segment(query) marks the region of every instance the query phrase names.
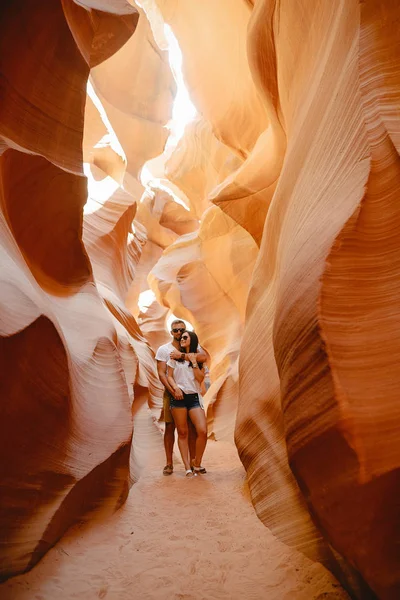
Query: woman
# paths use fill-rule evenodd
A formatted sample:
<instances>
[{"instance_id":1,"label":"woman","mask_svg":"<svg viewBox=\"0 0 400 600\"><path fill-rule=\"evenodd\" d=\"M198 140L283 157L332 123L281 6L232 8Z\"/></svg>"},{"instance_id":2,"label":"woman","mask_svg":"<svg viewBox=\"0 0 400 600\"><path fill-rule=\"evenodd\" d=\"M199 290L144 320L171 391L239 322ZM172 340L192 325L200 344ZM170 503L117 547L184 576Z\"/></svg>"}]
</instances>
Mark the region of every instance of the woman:
<instances>
[{"instance_id":1,"label":"woman","mask_svg":"<svg viewBox=\"0 0 400 600\"><path fill-rule=\"evenodd\" d=\"M186 477L191 477L200 473L206 473L205 468L201 466L201 461L207 442L207 424L200 391L204 376L203 364L196 362L196 354L198 347L198 337L194 332L186 331L181 336L180 344L182 351L189 354L189 361L171 359L167 362L168 368L168 380L174 391L174 398L169 401L178 433L178 444L186 472ZM197 432L196 447L196 455L193 466L193 472L189 461L188 432L187 418L188 414Z\"/></svg>"}]
</instances>

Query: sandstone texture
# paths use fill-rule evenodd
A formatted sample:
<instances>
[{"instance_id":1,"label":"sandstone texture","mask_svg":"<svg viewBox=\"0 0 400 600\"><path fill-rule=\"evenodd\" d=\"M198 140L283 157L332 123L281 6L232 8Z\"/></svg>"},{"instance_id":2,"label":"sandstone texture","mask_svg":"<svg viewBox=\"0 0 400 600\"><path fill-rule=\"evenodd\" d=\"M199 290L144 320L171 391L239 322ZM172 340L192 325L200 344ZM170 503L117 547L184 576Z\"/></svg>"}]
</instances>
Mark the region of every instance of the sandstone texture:
<instances>
[{"instance_id":1,"label":"sandstone texture","mask_svg":"<svg viewBox=\"0 0 400 600\"><path fill-rule=\"evenodd\" d=\"M1 461L0 561L3 579L30 568L74 522L121 506L149 450L159 442L156 422L162 392L157 377L153 350L168 339L165 320L173 314L191 323L211 356L211 387L205 398L210 436L236 445L248 478L252 502L259 518L280 541L328 567L354 598L400 598L400 412L397 394L400 382L399 290L400 90L400 6L398 1L258 0L129 0L4 0L0 8L0 350L2 415L0 443Z\"/></svg>"},{"instance_id":2,"label":"sandstone texture","mask_svg":"<svg viewBox=\"0 0 400 600\"><path fill-rule=\"evenodd\" d=\"M398 550L399 500L398 412L395 398L398 384L396 324L398 320L396 207L400 117L399 108L399 8L397 2L372 3L280 2L229 3L230 21L220 36L210 33L229 8L223 4L187 2L178 11L176 1L142 2L150 19L162 16L175 33L184 55L183 72L192 100L217 139L238 158L208 193L208 199L241 227L241 252L224 255L220 232L233 242L235 230L232 221L216 224L221 216L209 208L203 214L198 234L177 241L166 250L148 278L160 302L192 320L213 357L213 385L209 393L209 421L215 436L229 436L238 398L235 440L249 477L253 503L261 519L281 540L329 566L356 597L396 598L399 593L400 556ZM190 184L192 173L199 188L198 168L191 172L189 157L194 126L189 126L181 143L187 150L180 162L178 151L167 162L168 176L192 199ZM218 240L207 261L207 242L215 222ZM251 284L239 266L245 252ZM231 269L236 276L235 284L223 287L224 276L232 283ZM205 162L215 160L215 153L207 151ZM206 41L202 32L206 22L210 34ZM193 250L201 242L201 261ZM201 166L203 182L209 167ZM219 301L214 282L224 297ZM224 39L229 38L227 57Z\"/></svg>"},{"instance_id":3,"label":"sandstone texture","mask_svg":"<svg viewBox=\"0 0 400 600\"><path fill-rule=\"evenodd\" d=\"M1 398L0 551L1 579L31 568L72 524L88 515L116 509L127 497L130 480L135 477L135 469L130 469L133 417L140 404L157 405L160 391L152 354L131 313L127 311L122 299L133 279L145 233L133 234L129 248L126 243L139 197L116 191L83 220L83 210L88 194L82 154L98 180L124 177L126 162L110 144L110 133L93 105L86 104L94 122L91 139L83 146L86 89L90 68L107 59L126 43L138 24L138 12L125 2L93 3L88 9L69 0L19 1L4 1L0 8L0 135L1 139L0 174L0 305L0 394ZM98 12L115 8L115 14Z\"/></svg>"}]
</instances>

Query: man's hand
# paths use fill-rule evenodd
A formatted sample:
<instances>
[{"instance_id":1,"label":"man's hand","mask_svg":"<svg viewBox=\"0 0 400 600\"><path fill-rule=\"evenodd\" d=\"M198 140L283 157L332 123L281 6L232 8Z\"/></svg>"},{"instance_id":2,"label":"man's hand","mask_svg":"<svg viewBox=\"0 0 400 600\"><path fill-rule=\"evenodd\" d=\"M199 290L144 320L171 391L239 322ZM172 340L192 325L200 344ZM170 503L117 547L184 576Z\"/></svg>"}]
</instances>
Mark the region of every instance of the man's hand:
<instances>
[{"instance_id":1,"label":"man's hand","mask_svg":"<svg viewBox=\"0 0 400 600\"><path fill-rule=\"evenodd\" d=\"M176 349L170 352L170 358L173 359L177 360L181 359L181 357L182 353Z\"/></svg>"},{"instance_id":2,"label":"man's hand","mask_svg":"<svg viewBox=\"0 0 400 600\"><path fill-rule=\"evenodd\" d=\"M183 400L183 393L181 389L180 388L176 388L174 391L174 398L177 400Z\"/></svg>"}]
</instances>

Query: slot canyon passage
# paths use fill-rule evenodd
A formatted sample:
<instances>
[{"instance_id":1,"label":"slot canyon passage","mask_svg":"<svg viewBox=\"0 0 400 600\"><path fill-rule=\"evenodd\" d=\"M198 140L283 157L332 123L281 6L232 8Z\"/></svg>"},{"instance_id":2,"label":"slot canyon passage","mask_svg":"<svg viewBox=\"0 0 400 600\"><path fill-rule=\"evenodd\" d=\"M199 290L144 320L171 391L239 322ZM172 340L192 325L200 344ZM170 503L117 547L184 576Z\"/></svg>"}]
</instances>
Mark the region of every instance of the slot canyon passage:
<instances>
[{"instance_id":1,"label":"slot canyon passage","mask_svg":"<svg viewBox=\"0 0 400 600\"><path fill-rule=\"evenodd\" d=\"M0 596L2 600L260 599L283 600L400 598L400 160L400 2L391 0L2 0L0 7ZM157 376L155 349L170 340L169 328L174 315L191 324L210 355L211 386L204 397L209 439L205 457L206 474L187 480L175 446L175 472L167 478L161 473L165 462L160 416L163 388Z\"/></svg>"}]
</instances>

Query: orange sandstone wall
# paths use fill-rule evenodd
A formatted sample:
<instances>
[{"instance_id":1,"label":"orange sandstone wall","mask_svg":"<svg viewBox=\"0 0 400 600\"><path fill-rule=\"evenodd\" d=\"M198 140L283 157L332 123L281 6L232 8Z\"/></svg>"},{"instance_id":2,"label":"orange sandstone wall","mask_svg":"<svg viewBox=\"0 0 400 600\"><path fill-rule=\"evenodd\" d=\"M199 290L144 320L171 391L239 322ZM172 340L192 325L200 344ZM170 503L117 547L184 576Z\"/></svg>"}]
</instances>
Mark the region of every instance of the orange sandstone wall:
<instances>
[{"instance_id":1,"label":"orange sandstone wall","mask_svg":"<svg viewBox=\"0 0 400 600\"><path fill-rule=\"evenodd\" d=\"M399 461L397 393L399 344L397 338L398 307L397 214L400 115L399 110L399 6L396 1L346 2L263 0L251 2L187 2L178 9L176 0L141 0L148 17L156 22L160 15L170 25L183 51L183 73L191 96L205 124L227 153L221 152L192 124L177 149L166 164L168 175L201 210L200 231L169 246L148 277L160 302L194 322L202 340L213 353L214 388L208 393L210 426L215 435L228 436L236 416L235 440L249 478L254 506L261 519L281 540L329 566L356 597L399 597ZM228 240L248 256L249 278L235 278L242 263L233 250L227 253L218 232L224 230ZM219 173L228 165L228 150L236 156L223 176L209 188L209 168L224 156ZM243 229L239 242L233 225L208 208L210 200ZM201 164L195 143L213 148ZM226 352L239 368L225 362ZM259 246L253 251L246 235ZM223 286L228 273L231 285Z\"/></svg>"},{"instance_id":2,"label":"orange sandstone wall","mask_svg":"<svg viewBox=\"0 0 400 600\"><path fill-rule=\"evenodd\" d=\"M5 0L0 7L0 310L0 386L1 408L0 431L0 532L0 578L5 578L32 567L70 525L90 513L116 509L125 499L129 489L134 389L140 390L141 402L157 403L160 392L151 352L131 315L124 315L123 295L133 279L134 263L139 261L141 245L135 237L131 253L125 242L135 210L136 198L119 197L109 203L109 212L83 224L83 208L87 198L87 183L83 173L83 132L87 80L90 68L105 60L129 39L137 26L138 14L127 2L88 3L88 11L69 0ZM101 262L113 249L112 264L120 263L120 270L114 270L114 297L104 302L100 283L114 268ZM125 169L122 160L105 148L111 157L120 175ZM115 10L115 16L96 9ZM87 240L86 248L82 240L83 226Z\"/></svg>"},{"instance_id":3,"label":"orange sandstone wall","mask_svg":"<svg viewBox=\"0 0 400 600\"><path fill-rule=\"evenodd\" d=\"M136 420L153 425L161 393L151 349L165 340L164 322L169 310L193 323L212 357L212 385L206 397L211 435L235 440L248 477L256 513L278 538L331 568L355 597L400 597L398 401L398 215L400 127L399 5L397 1L246 0L140 0L86 0L75 4L72 0L3 0L0 9L0 352L2 413L0 439L2 497L0 559L2 578L30 568L72 523L89 511L119 507L153 439L131 442ZM167 60L163 24L169 24L183 52L183 76L198 112L173 150L165 149L176 84ZM146 312L139 310L138 299L150 286L157 298ZM145 191L140 173L144 165L153 179ZM98 195L96 185L110 186L110 193Z\"/></svg>"},{"instance_id":4,"label":"orange sandstone wall","mask_svg":"<svg viewBox=\"0 0 400 600\"><path fill-rule=\"evenodd\" d=\"M319 553L315 529L302 508L303 498L322 536L354 567L380 598L397 598L400 592L399 517L400 457L397 437L400 415L397 406L399 340L397 334L399 265L398 261L399 127L399 5L395 2L271 2L256 1L249 28L249 58L256 81L271 110L275 111L287 140L279 177L265 223L262 240L250 290L246 324L240 354L240 394L235 439L248 473L254 505L261 519L284 541L316 557ZM356 594L367 597L367 591L350 582Z\"/></svg>"}]
</instances>

